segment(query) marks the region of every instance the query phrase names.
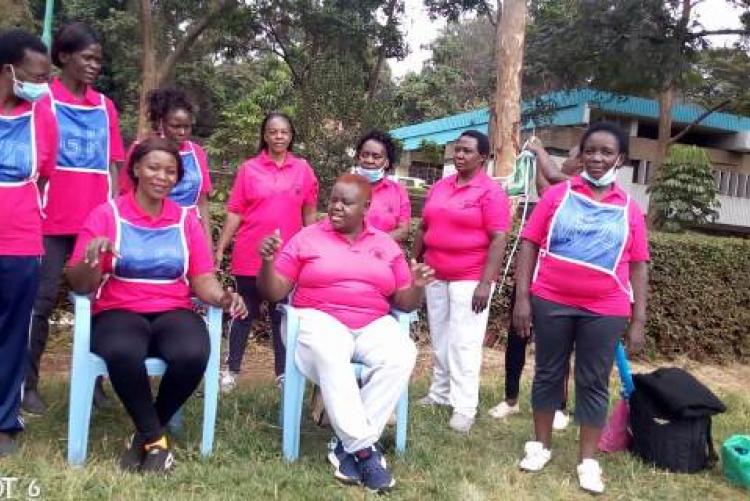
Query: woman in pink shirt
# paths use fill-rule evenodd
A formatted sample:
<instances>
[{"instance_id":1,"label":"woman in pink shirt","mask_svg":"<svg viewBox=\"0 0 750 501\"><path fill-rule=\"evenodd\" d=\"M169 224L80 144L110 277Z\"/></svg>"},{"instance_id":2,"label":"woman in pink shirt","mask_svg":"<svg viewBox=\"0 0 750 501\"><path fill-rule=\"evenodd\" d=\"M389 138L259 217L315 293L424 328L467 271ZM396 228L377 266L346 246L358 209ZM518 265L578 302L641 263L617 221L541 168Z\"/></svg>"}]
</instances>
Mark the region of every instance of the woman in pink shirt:
<instances>
[{"instance_id":1,"label":"woman in pink shirt","mask_svg":"<svg viewBox=\"0 0 750 501\"><path fill-rule=\"evenodd\" d=\"M25 363L28 352L28 331L33 302L39 282L40 258L43 253L41 223L40 193L43 181L50 176L54 168L58 140L55 119L47 103L42 100L49 90L50 63L45 46L39 38L22 30L11 30L0 33L0 458L14 452L16 448L13 436L24 429L19 415L22 385L26 371Z\"/></svg>"},{"instance_id":2,"label":"woman in pink shirt","mask_svg":"<svg viewBox=\"0 0 750 501\"><path fill-rule=\"evenodd\" d=\"M121 460L122 469L146 472L165 472L172 468L173 460L165 434L166 424L200 383L209 355L209 338L205 321L192 309L191 292L206 303L222 307L234 317L244 317L247 313L241 297L229 290L224 291L214 275L214 265L205 234L194 211L180 206L167 197L185 173L177 144L162 138L150 138L138 144L132 153L127 168L136 189L94 209L87 219L78 237L67 271L67 276L74 291L83 295L96 292L93 307L91 350L103 358L106 363L112 385L134 423L136 431ZM167 368L154 401L144 361L149 356L156 356L166 361Z\"/></svg>"},{"instance_id":3,"label":"woman in pink shirt","mask_svg":"<svg viewBox=\"0 0 750 501\"><path fill-rule=\"evenodd\" d=\"M372 199L366 217L369 224L391 235L397 243L403 243L408 237L410 228L411 206L407 191L401 184L386 177L387 173L395 168L398 159L396 146L390 135L381 131L374 130L362 137L357 144L356 153L357 164L352 171L366 178L372 184Z\"/></svg>"},{"instance_id":4,"label":"woman in pink shirt","mask_svg":"<svg viewBox=\"0 0 750 501\"><path fill-rule=\"evenodd\" d=\"M29 414L43 414L46 408L37 390L40 362L46 345L49 329L49 317L56 303L64 263L72 251L76 235L91 210L109 199L111 193L115 193L116 163L122 162L124 154L117 113L112 101L92 87L102 67L102 50L98 35L84 23L72 23L62 27L53 40L51 53L52 61L60 70L60 74L50 85L50 101L57 120L59 132L59 144L56 167L50 178L45 194L43 227L45 254L42 264L40 286L35 302L30 334L30 361L26 378L23 407ZM99 384L94 399L98 406L105 401Z\"/></svg>"},{"instance_id":5,"label":"woman in pink shirt","mask_svg":"<svg viewBox=\"0 0 750 501\"><path fill-rule=\"evenodd\" d=\"M288 240L304 226L314 223L317 218L318 183L312 168L306 160L291 153L296 133L290 118L282 113L275 112L267 115L261 124L258 154L243 163L237 173L227 206L227 218L216 251L216 262L220 263L226 249L234 239L231 268L236 280L238 290L248 306L250 313L245 320L232 322L230 328L227 370L222 373L222 391L229 391L235 386L235 377L240 371L252 322L259 317L262 300L257 291L256 278L261 266L261 260L257 251L261 241L266 237L278 231L283 239ZM271 321L277 383L281 383L284 371L285 352L280 333L281 316L272 303L269 307Z\"/></svg>"},{"instance_id":6,"label":"woman in pink shirt","mask_svg":"<svg viewBox=\"0 0 750 501\"><path fill-rule=\"evenodd\" d=\"M609 376L613 363L616 343L624 334L630 352L638 351L643 343L646 312L648 244L643 214L635 202L616 183L616 172L628 156L628 136L615 124L602 122L591 125L581 138L579 154L584 167L582 174L549 188L544 194L523 231L516 269L516 301L513 318L516 331L523 336L529 336L533 318L536 363L532 395L536 441L527 442L520 468L529 471L540 471L551 458L550 442L554 413L561 403L564 376L571 354L575 351L576 420L580 426L579 464L577 469L580 487L596 494L604 491L601 470L594 456L607 413Z\"/></svg>"},{"instance_id":7,"label":"woman in pink shirt","mask_svg":"<svg viewBox=\"0 0 750 501\"><path fill-rule=\"evenodd\" d=\"M482 347L489 311L489 304L505 251L506 235L510 226L509 201L501 187L485 173L490 148L487 136L471 129L459 137L454 148L454 163L457 173L435 183L430 190L424 205L422 227L415 239L414 255L435 269L437 280L427 288L427 307L433 353L433 377L428 395L419 401L423 405L449 405L454 410L449 425L455 431L467 433L473 425L478 403Z\"/></svg>"},{"instance_id":8,"label":"woman in pink shirt","mask_svg":"<svg viewBox=\"0 0 750 501\"><path fill-rule=\"evenodd\" d=\"M392 488L395 482L375 444L408 381L416 359L416 350L413 341L399 334L398 322L389 313L391 305L409 312L421 304L425 285L431 281L434 273L429 266L412 262L411 270L400 247L390 236L367 223L365 217L371 194L370 182L355 174L345 174L337 180L332 190L326 219L302 230L289 240L277 256L282 242L278 235L271 235L264 240L260 250L263 262L258 279L259 288L270 301L277 301L293 292L291 302L299 311L300 321L295 363L306 377L320 386L326 410L339 441L329 458L336 468L335 477L345 483L361 484L373 491L382 491ZM352 359L365 365L361 389L351 367Z\"/></svg>"},{"instance_id":9,"label":"woman in pink shirt","mask_svg":"<svg viewBox=\"0 0 750 501\"><path fill-rule=\"evenodd\" d=\"M152 130L152 134L172 140L179 144L185 175L168 196L182 207L196 208L203 227L210 242L210 219L208 198L212 190L209 168L206 154L200 145L190 140L194 119L193 106L184 92L180 90L164 88L152 91L148 97L148 115ZM122 169L119 175L119 185L120 193L126 193L134 188L126 169Z\"/></svg>"}]
</instances>

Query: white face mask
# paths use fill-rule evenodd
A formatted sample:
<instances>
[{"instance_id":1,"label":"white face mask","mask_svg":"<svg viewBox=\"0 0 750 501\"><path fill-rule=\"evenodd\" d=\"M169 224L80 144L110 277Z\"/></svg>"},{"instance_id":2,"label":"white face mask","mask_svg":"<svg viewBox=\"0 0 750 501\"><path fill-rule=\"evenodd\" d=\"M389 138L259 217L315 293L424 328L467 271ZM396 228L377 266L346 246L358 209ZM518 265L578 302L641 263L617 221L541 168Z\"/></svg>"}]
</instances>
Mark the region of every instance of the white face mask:
<instances>
[{"instance_id":1,"label":"white face mask","mask_svg":"<svg viewBox=\"0 0 750 501\"><path fill-rule=\"evenodd\" d=\"M617 171L620 166L620 164L618 160L613 167L606 172L598 179L596 179L589 175L585 168L581 173L581 177L593 185L597 187L606 187L610 185L616 181L617 177Z\"/></svg>"},{"instance_id":2,"label":"white face mask","mask_svg":"<svg viewBox=\"0 0 750 501\"><path fill-rule=\"evenodd\" d=\"M44 97L49 93L49 85L46 83L40 83L21 81L16 78L14 67L10 65L13 82L13 90L15 95L20 99L32 102L38 101Z\"/></svg>"},{"instance_id":3,"label":"white face mask","mask_svg":"<svg viewBox=\"0 0 750 501\"><path fill-rule=\"evenodd\" d=\"M361 166L355 166L354 173L364 177L372 184L373 184L379 181L384 178L385 172L385 168L375 169L367 169Z\"/></svg>"}]
</instances>

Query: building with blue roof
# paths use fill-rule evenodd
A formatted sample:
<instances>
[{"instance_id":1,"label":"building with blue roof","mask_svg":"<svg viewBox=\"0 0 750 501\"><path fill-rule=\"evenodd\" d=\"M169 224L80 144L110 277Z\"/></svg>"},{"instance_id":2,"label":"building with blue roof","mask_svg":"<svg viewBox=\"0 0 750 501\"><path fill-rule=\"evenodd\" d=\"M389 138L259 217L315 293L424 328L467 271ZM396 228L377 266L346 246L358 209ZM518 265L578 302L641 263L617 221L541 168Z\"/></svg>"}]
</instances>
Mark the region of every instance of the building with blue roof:
<instances>
[{"instance_id":1,"label":"building with blue roof","mask_svg":"<svg viewBox=\"0 0 750 501\"><path fill-rule=\"evenodd\" d=\"M526 134L533 133L540 137L550 153L561 161L578 142L582 133L590 123L602 120L616 121L629 133L631 142L630 162L618 173L618 182L629 190L644 209L648 204L647 184L650 177L650 166L657 152L658 104L656 100L589 89L577 89L569 91L550 93L522 103L523 129ZM722 206L719 218L719 226L729 229L750 229L750 117L715 111L696 124L681 138L680 143L697 145L705 149L712 163ZM487 107L416 124L401 126L390 131L393 136L401 141L404 152L396 176L422 179L428 184L452 170L452 143L465 131L473 129L488 133L490 117ZM690 103L677 103L672 107L673 135L699 118L705 111L703 107ZM425 143L443 148L443 162L438 163L424 155L422 150Z\"/></svg>"}]
</instances>

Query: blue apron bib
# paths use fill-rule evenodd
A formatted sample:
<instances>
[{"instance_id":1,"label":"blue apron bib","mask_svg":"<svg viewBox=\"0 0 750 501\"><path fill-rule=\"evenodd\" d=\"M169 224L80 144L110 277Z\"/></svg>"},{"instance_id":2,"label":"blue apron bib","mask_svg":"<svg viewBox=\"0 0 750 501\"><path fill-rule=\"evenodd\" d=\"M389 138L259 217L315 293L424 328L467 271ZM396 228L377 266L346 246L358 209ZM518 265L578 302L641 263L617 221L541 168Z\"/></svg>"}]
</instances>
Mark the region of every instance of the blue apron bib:
<instances>
[{"instance_id":1,"label":"blue apron bib","mask_svg":"<svg viewBox=\"0 0 750 501\"><path fill-rule=\"evenodd\" d=\"M64 170L108 175L110 154L109 120L103 95L101 95L101 101L99 105L93 107L68 104L52 99L53 109L58 122L59 134L59 143L57 165L58 170Z\"/></svg>"},{"instance_id":2,"label":"blue apron bib","mask_svg":"<svg viewBox=\"0 0 750 501\"><path fill-rule=\"evenodd\" d=\"M113 200L112 202L117 230L115 245L120 257L113 260L113 278L133 282L156 284L170 284L182 280L186 281L189 258L189 254L185 234L185 219L187 211L183 209L179 224L158 228L150 228L134 225L121 217Z\"/></svg>"},{"instance_id":3,"label":"blue apron bib","mask_svg":"<svg viewBox=\"0 0 750 501\"><path fill-rule=\"evenodd\" d=\"M626 245L629 233L628 211L630 202L629 195L624 206L601 203L573 191L569 182L565 196L553 216L546 247L541 255L546 254L582 267L599 271L611 276L625 293L631 295L630 287L625 287L617 277L616 272Z\"/></svg>"},{"instance_id":4,"label":"blue apron bib","mask_svg":"<svg viewBox=\"0 0 750 501\"><path fill-rule=\"evenodd\" d=\"M188 142L191 150L180 152L184 171L183 178L174 186L170 193L169 198L176 202L182 207L193 207L197 206L203 179L201 170L192 143Z\"/></svg>"},{"instance_id":5,"label":"blue apron bib","mask_svg":"<svg viewBox=\"0 0 750 501\"><path fill-rule=\"evenodd\" d=\"M20 186L36 180L37 166L34 130L33 107L32 111L13 117L0 117L0 186Z\"/></svg>"}]
</instances>

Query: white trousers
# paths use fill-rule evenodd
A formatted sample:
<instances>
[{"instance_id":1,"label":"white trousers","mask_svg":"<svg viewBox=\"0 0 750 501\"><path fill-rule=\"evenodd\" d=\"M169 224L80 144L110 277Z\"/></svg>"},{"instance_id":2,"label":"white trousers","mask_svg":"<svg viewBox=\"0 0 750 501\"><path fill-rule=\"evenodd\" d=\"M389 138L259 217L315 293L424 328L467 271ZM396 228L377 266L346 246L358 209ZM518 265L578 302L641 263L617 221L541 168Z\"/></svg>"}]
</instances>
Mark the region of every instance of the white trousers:
<instances>
[{"instance_id":1,"label":"white trousers","mask_svg":"<svg viewBox=\"0 0 750 501\"><path fill-rule=\"evenodd\" d=\"M390 315L379 318L361 329L351 330L329 314L313 309L299 309L300 327L295 359L297 367L307 378L320 386L326 410L332 426L347 452L352 453L372 445L379 439L387 422L408 382L416 360L416 348L411 339L401 333L399 323ZM364 367L361 376L361 389L350 362L360 362Z\"/></svg>"},{"instance_id":2,"label":"white trousers","mask_svg":"<svg viewBox=\"0 0 750 501\"><path fill-rule=\"evenodd\" d=\"M426 286L426 297L430 334L433 351L433 377L429 392L430 398L439 403L453 406L453 411L469 417L474 417L477 411L482 357L482 349L489 313L489 306L482 312L476 315L472 310L472 299L475 288L479 282L474 280L450 281L438 281ZM490 303L495 287L493 283L490 295Z\"/></svg>"}]
</instances>

